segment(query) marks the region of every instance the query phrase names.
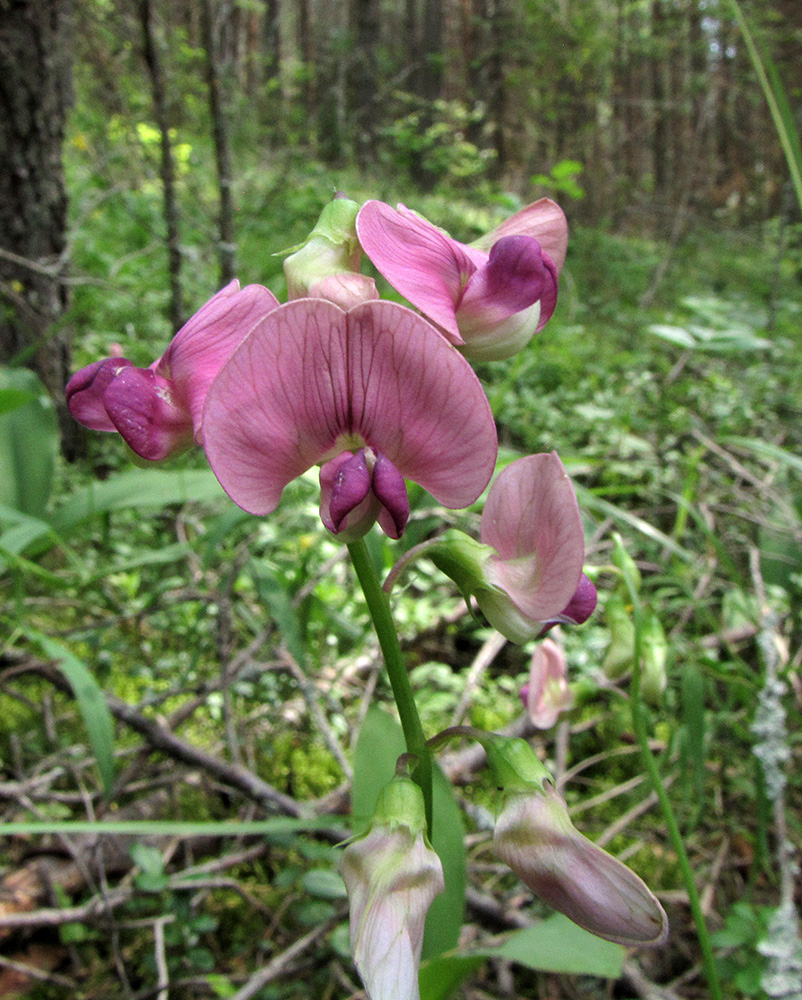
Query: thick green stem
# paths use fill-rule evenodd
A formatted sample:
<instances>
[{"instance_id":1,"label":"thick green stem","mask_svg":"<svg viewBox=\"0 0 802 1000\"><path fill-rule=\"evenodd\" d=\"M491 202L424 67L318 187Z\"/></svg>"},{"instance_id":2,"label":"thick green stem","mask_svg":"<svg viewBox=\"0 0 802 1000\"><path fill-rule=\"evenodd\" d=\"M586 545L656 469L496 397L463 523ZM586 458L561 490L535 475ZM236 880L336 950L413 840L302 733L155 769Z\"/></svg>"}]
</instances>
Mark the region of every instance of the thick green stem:
<instances>
[{"instance_id":1,"label":"thick green stem","mask_svg":"<svg viewBox=\"0 0 802 1000\"><path fill-rule=\"evenodd\" d=\"M382 587L364 540L360 540L347 545L354 568L365 597L368 608L382 652L398 710L408 752L416 755L417 763L411 776L422 790L425 802L427 825L431 837L432 817L432 759L421 724L392 616L388 598Z\"/></svg>"},{"instance_id":2,"label":"thick green stem","mask_svg":"<svg viewBox=\"0 0 802 1000\"><path fill-rule=\"evenodd\" d=\"M624 572L624 578L632 603L635 628L635 642L633 671L630 689L630 701L633 726L640 747L643 760L659 802L678 862L696 929L702 955L702 962L709 987L711 1000L721 1000L722 995L715 958L690 863L679 827L668 795L648 743L648 732L640 690L641 674L641 639L643 624L643 614L637 590L631 579Z\"/></svg>"}]
</instances>

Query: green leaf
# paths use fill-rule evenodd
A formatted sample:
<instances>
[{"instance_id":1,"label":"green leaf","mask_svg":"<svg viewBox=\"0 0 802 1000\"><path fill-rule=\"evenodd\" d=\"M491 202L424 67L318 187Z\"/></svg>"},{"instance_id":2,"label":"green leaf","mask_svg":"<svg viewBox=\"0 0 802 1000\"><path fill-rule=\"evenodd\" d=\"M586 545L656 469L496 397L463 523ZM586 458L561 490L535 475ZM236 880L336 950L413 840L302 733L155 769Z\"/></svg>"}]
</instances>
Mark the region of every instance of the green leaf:
<instances>
[{"instance_id":1,"label":"green leaf","mask_svg":"<svg viewBox=\"0 0 802 1000\"><path fill-rule=\"evenodd\" d=\"M422 953L425 959L456 948L465 915L466 860L464 827L461 813L455 797L453 787L440 768L435 764L433 778L433 832L432 843L443 864L445 883L445 891L435 897L427 915Z\"/></svg>"},{"instance_id":2,"label":"green leaf","mask_svg":"<svg viewBox=\"0 0 802 1000\"><path fill-rule=\"evenodd\" d=\"M330 869L317 868L306 872L301 880L302 887L310 895L329 900L346 898L346 889L342 878L339 873Z\"/></svg>"},{"instance_id":3,"label":"green leaf","mask_svg":"<svg viewBox=\"0 0 802 1000\"><path fill-rule=\"evenodd\" d=\"M557 914L514 934L496 948L486 954L514 961L531 969L561 973L588 975L614 979L620 976L625 954L624 948L589 933L561 914Z\"/></svg>"},{"instance_id":4,"label":"green leaf","mask_svg":"<svg viewBox=\"0 0 802 1000\"><path fill-rule=\"evenodd\" d=\"M0 503L19 510L34 517L40 517L44 512L51 493L52 481L59 436L54 408L42 384L32 371L21 369L0 369L0 391L5 392L5 412L0 411ZM26 396L30 397L24 402L19 401Z\"/></svg>"},{"instance_id":5,"label":"green leaf","mask_svg":"<svg viewBox=\"0 0 802 1000\"><path fill-rule=\"evenodd\" d=\"M50 521L53 529L62 534L89 518L115 510L158 506L224 499L225 495L211 470L183 470L135 469L118 475L102 482L94 483L72 495L68 501L54 513Z\"/></svg>"},{"instance_id":6,"label":"green leaf","mask_svg":"<svg viewBox=\"0 0 802 1000\"><path fill-rule=\"evenodd\" d=\"M58 641L29 629L26 634L48 657L52 658L69 683L83 719L105 791L109 796L113 786L115 773L114 756L114 725L103 692L84 663Z\"/></svg>"},{"instance_id":7,"label":"green leaf","mask_svg":"<svg viewBox=\"0 0 802 1000\"><path fill-rule=\"evenodd\" d=\"M353 825L355 834L362 833L371 820L380 791L389 783L395 773L397 758L407 750L399 723L383 709L374 705L368 711L361 727L354 752L354 773L352 797Z\"/></svg>"},{"instance_id":8,"label":"green leaf","mask_svg":"<svg viewBox=\"0 0 802 1000\"><path fill-rule=\"evenodd\" d=\"M421 965L419 976L420 1000L446 1000L453 993L463 980L483 964L486 960L484 953L475 955L445 955L430 959Z\"/></svg>"}]
</instances>

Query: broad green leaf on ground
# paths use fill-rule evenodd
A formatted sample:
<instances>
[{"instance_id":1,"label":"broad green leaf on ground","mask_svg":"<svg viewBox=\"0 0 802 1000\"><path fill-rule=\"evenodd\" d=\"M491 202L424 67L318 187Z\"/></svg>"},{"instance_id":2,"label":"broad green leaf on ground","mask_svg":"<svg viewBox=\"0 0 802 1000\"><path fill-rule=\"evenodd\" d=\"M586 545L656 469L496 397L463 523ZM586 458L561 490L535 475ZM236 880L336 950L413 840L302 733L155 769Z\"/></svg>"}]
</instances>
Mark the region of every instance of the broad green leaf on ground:
<instances>
[{"instance_id":1,"label":"broad green leaf on ground","mask_svg":"<svg viewBox=\"0 0 802 1000\"><path fill-rule=\"evenodd\" d=\"M601 978L615 979L620 976L625 953L624 948L595 936L579 927L562 914L555 914L520 931L514 932L494 947L481 949L465 954L447 954L436 957L423 964L420 971L420 984L421 1000L447 1000L462 981L488 959L503 958L537 971L594 976Z\"/></svg>"}]
</instances>

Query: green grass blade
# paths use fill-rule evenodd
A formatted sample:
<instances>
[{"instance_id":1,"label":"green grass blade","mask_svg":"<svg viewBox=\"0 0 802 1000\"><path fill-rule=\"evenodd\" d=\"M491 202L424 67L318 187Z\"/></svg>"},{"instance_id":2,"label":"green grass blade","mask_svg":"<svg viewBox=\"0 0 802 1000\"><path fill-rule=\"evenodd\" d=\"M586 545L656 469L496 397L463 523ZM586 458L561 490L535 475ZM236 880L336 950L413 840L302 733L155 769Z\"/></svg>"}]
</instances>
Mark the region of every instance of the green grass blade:
<instances>
[{"instance_id":1,"label":"green grass blade","mask_svg":"<svg viewBox=\"0 0 802 1000\"><path fill-rule=\"evenodd\" d=\"M113 786L115 773L114 758L114 723L102 690L84 663L60 643L46 636L31 630L27 632L28 638L38 646L46 656L52 658L69 683L83 719L106 794L110 794Z\"/></svg>"},{"instance_id":2,"label":"green grass blade","mask_svg":"<svg viewBox=\"0 0 802 1000\"><path fill-rule=\"evenodd\" d=\"M729 1L744 39L749 55L765 96L788 166L793 186L800 208L802 208L802 148L792 113L791 113L779 75L769 53L758 45L738 0Z\"/></svg>"}]
</instances>

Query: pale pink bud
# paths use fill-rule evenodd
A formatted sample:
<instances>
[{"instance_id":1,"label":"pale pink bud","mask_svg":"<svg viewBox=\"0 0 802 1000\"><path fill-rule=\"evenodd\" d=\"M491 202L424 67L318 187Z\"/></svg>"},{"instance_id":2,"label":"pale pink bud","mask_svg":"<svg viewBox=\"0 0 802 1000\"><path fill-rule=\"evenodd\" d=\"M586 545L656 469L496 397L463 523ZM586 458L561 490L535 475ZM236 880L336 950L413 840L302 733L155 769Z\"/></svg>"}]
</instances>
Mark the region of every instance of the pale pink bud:
<instances>
[{"instance_id":1,"label":"pale pink bud","mask_svg":"<svg viewBox=\"0 0 802 1000\"><path fill-rule=\"evenodd\" d=\"M444 889L442 863L426 837L423 798L419 788L409 778L396 778L384 789L369 831L348 845L343 854L341 869L350 902L350 930L352 955L370 1000L419 1000L418 975L426 914L435 896Z\"/></svg>"},{"instance_id":2,"label":"pale pink bud","mask_svg":"<svg viewBox=\"0 0 802 1000\"><path fill-rule=\"evenodd\" d=\"M655 945L664 942L668 932L667 918L661 905L642 880L626 866L579 833L571 823L565 803L553 787L545 782L540 788L511 793L496 826L493 843L496 853L541 899L591 933L611 941L628 945Z\"/></svg>"},{"instance_id":3,"label":"pale pink bud","mask_svg":"<svg viewBox=\"0 0 802 1000\"><path fill-rule=\"evenodd\" d=\"M536 647L531 660L529 682L522 689L521 696L528 713L534 725L540 729L548 729L554 726L560 713L573 707L574 697L567 683L567 662L562 649L550 639L545 639Z\"/></svg>"}]
</instances>

